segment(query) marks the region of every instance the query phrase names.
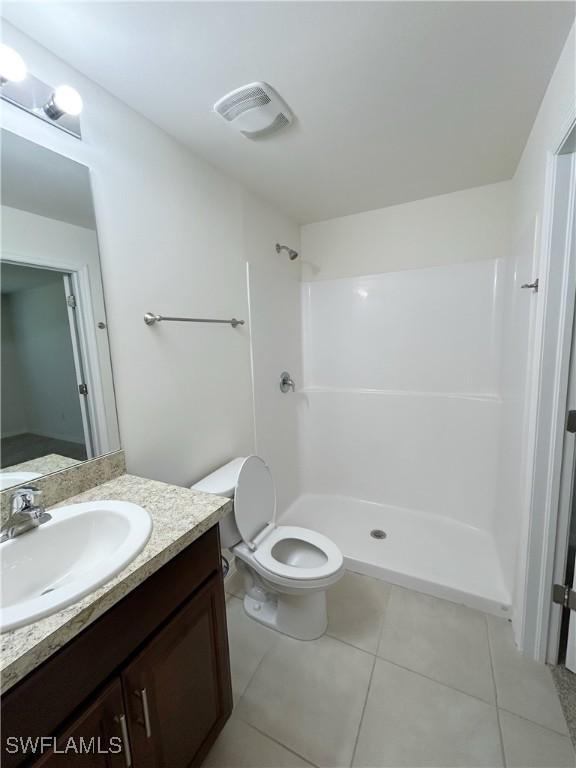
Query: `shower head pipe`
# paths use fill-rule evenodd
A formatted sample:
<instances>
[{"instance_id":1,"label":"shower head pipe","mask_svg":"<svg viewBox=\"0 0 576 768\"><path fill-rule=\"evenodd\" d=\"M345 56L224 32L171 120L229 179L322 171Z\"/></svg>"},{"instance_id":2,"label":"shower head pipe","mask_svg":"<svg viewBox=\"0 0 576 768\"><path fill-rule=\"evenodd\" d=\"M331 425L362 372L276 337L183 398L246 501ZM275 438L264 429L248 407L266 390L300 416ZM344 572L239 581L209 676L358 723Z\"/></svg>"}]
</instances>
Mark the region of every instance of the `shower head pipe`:
<instances>
[{"instance_id":1,"label":"shower head pipe","mask_svg":"<svg viewBox=\"0 0 576 768\"><path fill-rule=\"evenodd\" d=\"M288 255L290 260L294 260L299 256L298 252L288 246L277 243L275 247L276 247L276 251L279 255L282 251L286 251Z\"/></svg>"}]
</instances>

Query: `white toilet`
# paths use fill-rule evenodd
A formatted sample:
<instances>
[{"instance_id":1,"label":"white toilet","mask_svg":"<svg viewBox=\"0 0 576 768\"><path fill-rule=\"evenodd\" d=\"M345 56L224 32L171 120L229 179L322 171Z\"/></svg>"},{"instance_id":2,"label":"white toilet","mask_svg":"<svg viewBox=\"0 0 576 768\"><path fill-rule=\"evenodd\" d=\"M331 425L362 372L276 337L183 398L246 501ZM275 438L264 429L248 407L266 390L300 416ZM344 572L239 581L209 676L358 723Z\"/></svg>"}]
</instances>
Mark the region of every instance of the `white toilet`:
<instances>
[{"instance_id":1,"label":"white toilet","mask_svg":"<svg viewBox=\"0 0 576 768\"><path fill-rule=\"evenodd\" d=\"M300 527L276 525L276 492L270 469L258 455L231 461L191 487L194 489L234 499L234 511L220 522L221 547L230 549L236 557L238 569L244 577L245 589L244 607L247 614L256 620L283 633L302 640L313 640L323 635L327 626L326 589L339 580L344 570L342 553L330 539L312 530Z\"/></svg>"}]
</instances>

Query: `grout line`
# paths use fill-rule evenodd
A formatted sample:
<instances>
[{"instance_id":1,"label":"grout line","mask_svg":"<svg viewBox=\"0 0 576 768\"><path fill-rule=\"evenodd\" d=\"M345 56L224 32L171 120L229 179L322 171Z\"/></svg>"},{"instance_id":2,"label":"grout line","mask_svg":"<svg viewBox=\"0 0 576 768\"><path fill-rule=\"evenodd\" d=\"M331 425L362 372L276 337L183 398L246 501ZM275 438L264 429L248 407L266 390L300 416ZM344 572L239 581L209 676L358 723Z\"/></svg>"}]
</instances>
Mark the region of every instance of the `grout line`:
<instances>
[{"instance_id":1,"label":"grout line","mask_svg":"<svg viewBox=\"0 0 576 768\"><path fill-rule=\"evenodd\" d=\"M288 751L292 754L315 768L320 768L316 764L296 751L291 747L282 742L257 726L254 725L237 714L236 718L240 721L279 746Z\"/></svg>"},{"instance_id":2,"label":"grout line","mask_svg":"<svg viewBox=\"0 0 576 768\"><path fill-rule=\"evenodd\" d=\"M357 650L359 650L365 653L369 654L378 658L377 652L379 647L379 643L381 637L391 595L391 589L390 589L382 606L381 611L381 615L379 623L378 634L376 641L376 650L371 651L354 644L353 643L342 639L330 633L328 628L326 632L326 635L337 641ZM366 576L359 574L364 578L370 579L373 577ZM376 579L371 579L375 581L380 581Z\"/></svg>"},{"instance_id":3,"label":"grout line","mask_svg":"<svg viewBox=\"0 0 576 768\"><path fill-rule=\"evenodd\" d=\"M354 763L362 725L365 712L367 705L369 695L373 677L377 659L376 655L374 658L363 705L355 739L351 759L350 765L352 766Z\"/></svg>"},{"instance_id":4,"label":"grout line","mask_svg":"<svg viewBox=\"0 0 576 768\"><path fill-rule=\"evenodd\" d=\"M489 633L486 616L484 614L484 622L487 640L495 702L489 702L475 695L433 678L378 655L379 642L384 628L390 596L389 594L383 611L380 623L379 634L375 652L367 651L328 633L325 634L333 641L373 657L373 662L359 721L351 759L352 763L355 759L361 730L373 679L377 659L442 686L472 698L496 709L496 716L498 725L502 763L505 768L506 765L501 727L497 703L497 694ZM247 725L308 763L315 765L310 760L297 752L291 747L285 744L238 715L237 708L254 679L264 660L275 646L274 644L262 657L245 687L243 692L239 697L235 708L236 712L236 717ZM275 630L268 628L268 631L276 632L278 639L285 636ZM241 600L243 599L232 593L231 597Z\"/></svg>"},{"instance_id":5,"label":"grout line","mask_svg":"<svg viewBox=\"0 0 576 768\"><path fill-rule=\"evenodd\" d=\"M504 745L504 741L502 727L500 719L500 710L498 704L498 694L493 658L489 625L487 617L485 615L484 620L488 649L490 664L496 709L496 715L500 741L500 745L503 765L506 768L507 764Z\"/></svg>"},{"instance_id":6,"label":"grout line","mask_svg":"<svg viewBox=\"0 0 576 768\"><path fill-rule=\"evenodd\" d=\"M372 656L376 656L376 653L360 647L348 641L346 641L336 636L331 634L327 630L324 636L325 636L350 648ZM304 642L309 642L307 641L301 641Z\"/></svg>"},{"instance_id":7,"label":"grout line","mask_svg":"<svg viewBox=\"0 0 576 768\"><path fill-rule=\"evenodd\" d=\"M569 734L566 733L531 719L507 708L499 704L498 697L498 692L496 682L495 666L493 660L493 654L492 639L489 624L489 617L487 614L486 618L486 622L488 634L488 644L490 655L490 660L492 667L492 671L496 695L496 704L498 712L502 711L519 718L527 722L540 727L552 733L570 738ZM520 651L515 650L516 653L521 654ZM498 720L500 725L500 718L498 714Z\"/></svg>"},{"instance_id":8,"label":"grout line","mask_svg":"<svg viewBox=\"0 0 576 768\"><path fill-rule=\"evenodd\" d=\"M362 648L335 636L326 631L322 637L327 637L348 647L371 656L377 656L376 652L370 651L364 648ZM302 641L280 632L275 629L262 624L251 617L248 618L271 632L275 633L280 638L288 638L295 641L304 643L311 642L316 642L314 641L308 641L302 640ZM229 597L234 598L243 602L243 598L229 593Z\"/></svg>"},{"instance_id":9,"label":"grout line","mask_svg":"<svg viewBox=\"0 0 576 768\"><path fill-rule=\"evenodd\" d=\"M536 721L530 719L525 716L519 714L504 707L498 707L498 710L507 714L509 714L530 724L538 727L552 734L563 737L567 738L571 741L569 733L559 731L555 729Z\"/></svg>"},{"instance_id":10,"label":"grout line","mask_svg":"<svg viewBox=\"0 0 576 768\"><path fill-rule=\"evenodd\" d=\"M325 636L349 648L371 656L394 666L408 672L472 698L489 706L497 707L496 701L488 701L473 693L454 686L425 674L419 671L403 665L395 661L384 656L380 656L377 652L367 650L326 632ZM270 628L266 628L270 631L275 632L281 637L290 637ZM383 620L380 631L380 635L384 625L384 620ZM234 595L230 596L242 600ZM256 673L257 667L250 681ZM307 641L297 641L300 642L309 642ZM262 659L258 666L260 666ZM295 640L295 638L289 638Z\"/></svg>"},{"instance_id":11,"label":"grout line","mask_svg":"<svg viewBox=\"0 0 576 768\"><path fill-rule=\"evenodd\" d=\"M375 651L370 651L360 647L326 632L326 636L333 641L373 657L373 661L353 748L351 761L353 763L356 756L361 730L373 679L377 659L410 673L467 696L495 708L500 742L502 765L506 768L506 758L500 713L505 712L535 726L546 729L549 733L570 738L567 734L500 706L496 678L493 640L490 631L490 617L484 612L470 609L483 615L494 696L494 701L490 702L478 696L403 665L378 654L382 634L386 623L390 599L392 593L391 589L383 608ZM238 706L264 661L279 641L284 635L271 628L263 627L270 632L275 632L277 636L276 640L263 655L238 699L234 708L236 717L248 726L280 746L311 765L316 765L289 746L254 725L237 714ZM243 597L233 593L228 593L229 597L242 601ZM365 579L371 577L361 574Z\"/></svg>"},{"instance_id":12,"label":"grout line","mask_svg":"<svg viewBox=\"0 0 576 768\"><path fill-rule=\"evenodd\" d=\"M239 596L231 592L227 592L229 593L226 593L229 597L234 598L238 600L243 600L243 597L239 597Z\"/></svg>"},{"instance_id":13,"label":"grout line","mask_svg":"<svg viewBox=\"0 0 576 768\"><path fill-rule=\"evenodd\" d=\"M264 653L242 691L238 696L236 704L234 704L234 709L239 704L244 695L254 678L264 660L277 644L281 635L265 625L261 625L263 629L267 630L269 632L274 632L278 635L270 647ZM231 594L230 597L242 601L243 599ZM229 648L231 644L231 638L229 633L228 636ZM256 621L248 617L246 617L251 621ZM234 690L233 692L233 699L234 697Z\"/></svg>"},{"instance_id":14,"label":"grout line","mask_svg":"<svg viewBox=\"0 0 576 768\"><path fill-rule=\"evenodd\" d=\"M329 637L334 640L348 647L362 652L380 659L377 652L379 645L380 637L382 632L384 621L384 616L380 623L377 641L376 646L376 650L372 651L354 644L335 635L331 634L328 630L325 632L325 636Z\"/></svg>"},{"instance_id":15,"label":"grout line","mask_svg":"<svg viewBox=\"0 0 576 768\"><path fill-rule=\"evenodd\" d=\"M238 712L238 707L245 694L255 677L262 664L268 655L274 648L276 644L273 644L265 653L260 660L244 689L234 706L233 712L238 719L255 730L314 767L319 768L310 759L298 753L291 747L272 736L242 717ZM355 740L351 759L353 760L364 712L366 706L368 693L377 658L375 654L345 642L325 633L325 636L338 643L364 654L372 656L373 660L365 698ZM276 640L277 642L284 637L290 637L270 628L265 627L269 632L273 632L278 636ZM243 600L235 595L229 595L239 600ZM297 642L294 638L288 638ZM252 621L256 620L248 617Z\"/></svg>"},{"instance_id":16,"label":"grout line","mask_svg":"<svg viewBox=\"0 0 576 768\"><path fill-rule=\"evenodd\" d=\"M245 694L255 677L263 662L269 654L276 646L279 640L275 638L275 642L267 649L258 663L244 689L240 697L239 701Z\"/></svg>"},{"instance_id":17,"label":"grout line","mask_svg":"<svg viewBox=\"0 0 576 768\"><path fill-rule=\"evenodd\" d=\"M415 675L454 691L474 699L488 706L495 707L498 705L493 701L488 701L477 695L456 687L418 671L382 656L376 655L376 658L384 662Z\"/></svg>"},{"instance_id":18,"label":"grout line","mask_svg":"<svg viewBox=\"0 0 576 768\"><path fill-rule=\"evenodd\" d=\"M393 595L393 586L395 585L390 585L390 587L382 613L378 635L376 646L375 656L378 656L378 652L387 617L389 612L389 605Z\"/></svg>"}]
</instances>

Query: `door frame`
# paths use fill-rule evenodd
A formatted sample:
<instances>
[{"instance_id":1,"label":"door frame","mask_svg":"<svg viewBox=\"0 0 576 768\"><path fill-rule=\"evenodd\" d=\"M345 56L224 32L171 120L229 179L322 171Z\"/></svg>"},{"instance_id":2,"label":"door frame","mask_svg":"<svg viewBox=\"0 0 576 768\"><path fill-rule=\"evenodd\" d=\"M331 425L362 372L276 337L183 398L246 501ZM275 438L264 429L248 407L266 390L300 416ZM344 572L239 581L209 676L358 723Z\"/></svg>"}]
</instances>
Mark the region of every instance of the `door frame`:
<instances>
[{"instance_id":1,"label":"door frame","mask_svg":"<svg viewBox=\"0 0 576 768\"><path fill-rule=\"evenodd\" d=\"M576 583L573 572L574 564L574 550L570 548L570 541L576 521L576 436L565 428L564 435L559 501L559 511L558 538L554 568L554 583L574 587ZM576 673L576 614L572 611L553 604L553 610L549 636L548 655L552 664L561 662L569 669ZM576 409L576 313L573 324L567 404L567 412ZM567 645L562 648L564 623L568 618L568 631L565 640ZM571 566L572 574L571 584L567 579L569 566ZM568 531L566 537L561 537L564 530Z\"/></svg>"},{"instance_id":2,"label":"door frame","mask_svg":"<svg viewBox=\"0 0 576 768\"><path fill-rule=\"evenodd\" d=\"M104 385L100 370L96 330L96 322L92 306L89 268L87 264L80 268L75 264L50 258L41 258L4 252L2 256L2 261L9 264L20 265L55 271L69 275L78 306L75 312L81 366L86 378L85 382L88 388L87 409L90 428L90 441L85 444L89 459L110 452L111 436L109 432L106 414Z\"/></svg>"},{"instance_id":3,"label":"door frame","mask_svg":"<svg viewBox=\"0 0 576 768\"><path fill-rule=\"evenodd\" d=\"M79 320L77 303L71 304L68 299L69 295L78 296L78 289L75 283L74 275L67 273L63 273L63 285L67 307L67 313L70 332L76 379L81 417L85 439L85 447L88 460L95 457L93 429L90 418L89 403L90 399L89 394L83 395L80 387L86 384L87 378L82 351L84 346Z\"/></svg>"},{"instance_id":4,"label":"door frame","mask_svg":"<svg viewBox=\"0 0 576 768\"><path fill-rule=\"evenodd\" d=\"M576 129L576 110L573 110L548 154L547 160L538 303L536 311L533 366L527 382L531 405L527 410L532 438L526 474L529 512L527 538L526 566L519 587L523 591L517 636L524 653L539 661L555 663L559 637L561 609L552 603L552 588L559 560L566 557L568 530L566 520L559 518L560 481L565 424L565 417L576 288L576 190L576 154L566 152L567 143Z\"/></svg>"}]
</instances>

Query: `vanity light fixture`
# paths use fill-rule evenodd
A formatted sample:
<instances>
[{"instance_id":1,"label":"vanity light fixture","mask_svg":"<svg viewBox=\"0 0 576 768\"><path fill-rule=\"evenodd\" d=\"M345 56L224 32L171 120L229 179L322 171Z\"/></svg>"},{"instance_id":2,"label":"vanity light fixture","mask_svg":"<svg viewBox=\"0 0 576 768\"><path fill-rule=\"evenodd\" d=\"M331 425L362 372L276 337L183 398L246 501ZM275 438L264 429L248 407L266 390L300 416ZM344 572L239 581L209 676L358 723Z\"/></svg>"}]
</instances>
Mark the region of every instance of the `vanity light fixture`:
<instances>
[{"instance_id":1,"label":"vanity light fixture","mask_svg":"<svg viewBox=\"0 0 576 768\"><path fill-rule=\"evenodd\" d=\"M60 85L54 91L49 101L44 105L43 110L50 119L57 120L66 114L72 116L77 116L81 113L83 106L82 98L77 90L67 85Z\"/></svg>"},{"instance_id":2,"label":"vanity light fixture","mask_svg":"<svg viewBox=\"0 0 576 768\"><path fill-rule=\"evenodd\" d=\"M60 85L55 88L31 74L27 73L25 62L17 51L4 44L0 44L0 94L2 99L38 118L77 138L81 139L80 115L83 105L81 96L76 89L68 85Z\"/></svg>"},{"instance_id":3,"label":"vanity light fixture","mask_svg":"<svg viewBox=\"0 0 576 768\"><path fill-rule=\"evenodd\" d=\"M23 59L17 51L3 43L0 46L0 85L4 86L8 82L18 83L24 80L27 74L27 70L26 65Z\"/></svg>"}]
</instances>

